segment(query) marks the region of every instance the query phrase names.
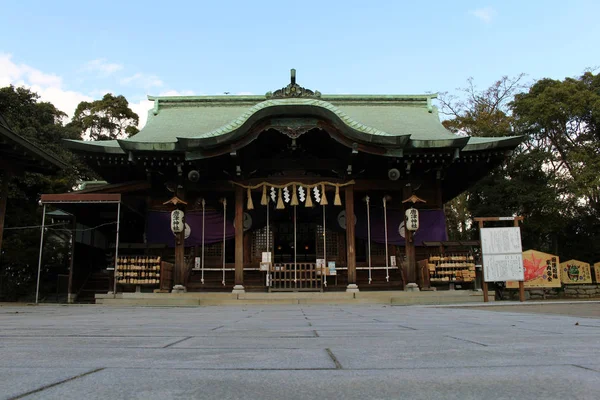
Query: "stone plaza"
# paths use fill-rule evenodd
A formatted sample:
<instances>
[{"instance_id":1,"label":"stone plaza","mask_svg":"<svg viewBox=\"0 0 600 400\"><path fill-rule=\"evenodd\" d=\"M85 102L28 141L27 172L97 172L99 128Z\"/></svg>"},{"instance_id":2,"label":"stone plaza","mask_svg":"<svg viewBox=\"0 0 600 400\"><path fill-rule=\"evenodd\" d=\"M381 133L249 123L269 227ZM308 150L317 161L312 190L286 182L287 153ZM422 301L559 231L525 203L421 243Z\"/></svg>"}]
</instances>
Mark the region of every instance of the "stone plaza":
<instances>
[{"instance_id":1,"label":"stone plaza","mask_svg":"<svg viewBox=\"0 0 600 400\"><path fill-rule=\"evenodd\" d=\"M263 305L199 307L153 307L65 306L52 305L32 306L0 305L0 399L335 399L483 399L587 399L598 398L600 391L600 301L479 307L356 305Z\"/></svg>"}]
</instances>

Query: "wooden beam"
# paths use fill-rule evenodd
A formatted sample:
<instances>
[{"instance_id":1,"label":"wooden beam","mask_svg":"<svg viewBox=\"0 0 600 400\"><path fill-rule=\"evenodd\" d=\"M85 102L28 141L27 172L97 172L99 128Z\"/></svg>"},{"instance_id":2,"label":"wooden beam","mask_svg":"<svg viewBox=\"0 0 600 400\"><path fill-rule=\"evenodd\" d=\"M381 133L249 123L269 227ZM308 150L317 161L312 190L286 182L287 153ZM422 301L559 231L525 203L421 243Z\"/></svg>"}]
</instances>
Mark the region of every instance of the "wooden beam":
<instances>
[{"instance_id":1,"label":"wooden beam","mask_svg":"<svg viewBox=\"0 0 600 400\"><path fill-rule=\"evenodd\" d=\"M244 191L242 187L236 185L235 190L235 218L234 222L235 228L235 285L243 285L244 245L243 217L244 209Z\"/></svg>"},{"instance_id":2,"label":"wooden beam","mask_svg":"<svg viewBox=\"0 0 600 400\"><path fill-rule=\"evenodd\" d=\"M477 222L481 222L479 226L483 227L482 221L483 222L498 221L515 221L515 226L518 226L517 221L523 221L525 217L521 216L518 216L514 217L476 217L472 219Z\"/></svg>"},{"instance_id":3,"label":"wooden beam","mask_svg":"<svg viewBox=\"0 0 600 400\"><path fill-rule=\"evenodd\" d=\"M355 230L354 219L355 221L354 206L354 189L352 185L345 187L345 199L346 221L346 239L347 257L348 279L348 284L356 284L356 271Z\"/></svg>"},{"instance_id":4,"label":"wooden beam","mask_svg":"<svg viewBox=\"0 0 600 400\"><path fill-rule=\"evenodd\" d=\"M81 194L74 192L75 193L53 194L41 194L41 202L46 204L53 203L87 203L85 202L94 203L100 203L104 202L109 203L117 203L121 201L121 194Z\"/></svg>"}]
</instances>

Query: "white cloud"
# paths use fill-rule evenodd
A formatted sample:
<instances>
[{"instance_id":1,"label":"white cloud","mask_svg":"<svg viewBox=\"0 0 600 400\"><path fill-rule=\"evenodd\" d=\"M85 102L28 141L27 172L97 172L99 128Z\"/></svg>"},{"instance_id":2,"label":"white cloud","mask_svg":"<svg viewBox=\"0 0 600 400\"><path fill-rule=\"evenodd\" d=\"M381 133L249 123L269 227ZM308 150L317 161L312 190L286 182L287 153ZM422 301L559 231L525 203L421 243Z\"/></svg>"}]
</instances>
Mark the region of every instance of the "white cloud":
<instances>
[{"instance_id":1,"label":"white cloud","mask_svg":"<svg viewBox=\"0 0 600 400\"><path fill-rule=\"evenodd\" d=\"M11 54L0 53L0 88L10 85L26 87L39 95L41 100L50 102L63 112L67 113L69 119L71 119L78 104L83 101L93 101L103 97L106 93L121 94L117 91L108 89L97 89L87 90L83 93L76 91L64 89L63 78L55 74L47 73L25 64L19 64L13 61ZM163 82L156 76L139 73L124 79L121 83L139 87L164 86ZM129 102L130 108L140 116L138 128L142 128L146 124L148 113L153 107L153 102L143 99L137 102ZM166 90L159 94L165 96L189 96L195 93L190 90ZM72 78L72 83L77 82L76 78ZM93 65L103 65L99 62ZM112 70L106 67L104 71Z\"/></svg>"},{"instance_id":2,"label":"white cloud","mask_svg":"<svg viewBox=\"0 0 600 400\"><path fill-rule=\"evenodd\" d=\"M78 104L82 101L91 101L92 98L81 93L63 89L63 82L61 77L54 74L48 74L25 64L18 64L13 61L12 54L0 53L0 87L4 87L10 85L26 87L35 92L39 95L41 100L50 102L55 105L58 109L66 113L71 118Z\"/></svg>"},{"instance_id":3,"label":"white cloud","mask_svg":"<svg viewBox=\"0 0 600 400\"><path fill-rule=\"evenodd\" d=\"M149 74L139 73L134 74L134 75L121 79L120 83L125 86L133 86L142 88L147 89L153 87L161 87L165 84L157 76Z\"/></svg>"},{"instance_id":4,"label":"white cloud","mask_svg":"<svg viewBox=\"0 0 600 400\"><path fill-rule=\"evenodd\" d=\"M486 8L481 8L474 10L469 11L469 13L482 21L486 23L491 23L492 19L497 15L496 10L491 7L484 7Z\"/></svg>"},{"instance_id":5,"label":"white cloud","mask_svg":"<svg viewBox=\"0 0 600 400\"><path fill-rule=\"evenodd\" d=\"M158 95L161 96L191 96L195 95L194 91L190 90L176 91L178 90L168 90L163 92L162 92Z\"/></svg>"},{"instance_id":6,"label":"white cloud","mask_svg":"<svg viewBox=\"0 0 600 400\"><path fill-rule=\"evenodd\" d=\"M139 117L138 129L142 129L145 125L147 121L148 113L154 106L154 102L145 99L136 103L130 102L129 105L130 107Z\"/></svg>"},{"instance_id":7,"label":"white cloud","mask_svg":"<svg viewBox=\"0 0 600 400\"><path fill-rule=\"evenodd\" d=\"M95 72L102 76L108 76L124 68L121 64L107 62L107 60L103 58L99 58L101 59L96 59L88 62L82 69L84 71Z\"/></svg>"}]
</instances>

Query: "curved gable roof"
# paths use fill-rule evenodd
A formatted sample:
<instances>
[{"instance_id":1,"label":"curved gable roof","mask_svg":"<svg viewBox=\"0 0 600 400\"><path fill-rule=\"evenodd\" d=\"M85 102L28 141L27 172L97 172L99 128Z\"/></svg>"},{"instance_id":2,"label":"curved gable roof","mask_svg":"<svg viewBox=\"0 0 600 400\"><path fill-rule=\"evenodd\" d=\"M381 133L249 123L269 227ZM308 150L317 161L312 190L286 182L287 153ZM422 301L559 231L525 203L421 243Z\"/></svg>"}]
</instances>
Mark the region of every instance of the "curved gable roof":
<instances>
[{"instance_id":1,"label":"curved gable roof","mask_svg":"<svg viewBox=\"0 0 600 400\"><path fill-rule=\"evenodd\" d=\"M102 141L94 142L70 141L67 146L80 151L111 153L124 153L128 151L194 151L234 142L249 134L251 128L261 121L284 117L305 117L325 121L335 127L347 141L376 145L389 150L386 155L398 155L392 149L415 148L438 148L445 147L475 150L502 147L516 147L520 138L471 138L454 135L441 124L437 110L431 103L437 95L323 95L318 98L270 98L266 96L215 96L149 97L154 103L154 108L150 110L146 126L133 137L116 141Z\"/></svg>"}]
</instances>

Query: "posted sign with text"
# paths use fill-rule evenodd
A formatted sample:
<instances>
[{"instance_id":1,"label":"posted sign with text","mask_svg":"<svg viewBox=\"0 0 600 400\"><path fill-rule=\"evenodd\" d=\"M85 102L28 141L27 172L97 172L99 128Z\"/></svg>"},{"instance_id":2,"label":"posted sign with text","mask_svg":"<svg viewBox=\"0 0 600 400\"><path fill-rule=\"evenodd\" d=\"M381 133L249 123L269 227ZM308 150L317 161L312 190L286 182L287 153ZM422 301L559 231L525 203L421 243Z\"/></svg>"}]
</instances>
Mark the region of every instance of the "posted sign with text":
<instances>
[{"instance_id":1,"label":"posted sign with text","mask_svg":"<svg viewBox=\"0 0 600 400\"><path fill-rule=\"evenodd\" d=\"M518 227L506 227L502 228L481 228L481 243L483 259L484 276L486 282L504 281L524 281L524 273L520 228Z\"/></svg>"}]
</instances>

